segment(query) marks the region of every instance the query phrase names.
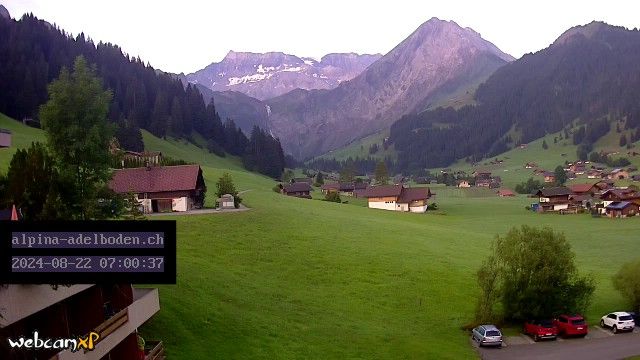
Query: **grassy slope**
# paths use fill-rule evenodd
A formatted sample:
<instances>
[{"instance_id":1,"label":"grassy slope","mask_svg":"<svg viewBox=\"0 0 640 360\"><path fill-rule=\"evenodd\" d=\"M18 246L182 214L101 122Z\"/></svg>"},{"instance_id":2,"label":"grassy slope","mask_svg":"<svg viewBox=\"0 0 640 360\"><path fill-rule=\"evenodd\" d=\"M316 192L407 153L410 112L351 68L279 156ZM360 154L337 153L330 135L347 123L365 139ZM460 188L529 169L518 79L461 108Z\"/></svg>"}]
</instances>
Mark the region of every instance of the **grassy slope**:
<instances>
[{"instance_id":1,"label":"grassy slope","mask_svg":"<svg viewBox=\"0 0 640 360\"><path fill-rule=\"evenodd\" d=\"M553 171L557 165L564 165L565 161L575 161L577 146L573 145L572 140L561 140L554 144L554 137L559 137L560 133L555 133L529 143L526 149L515 148L490 159L483 160L475 167L461 160L448 167L454 171L462 170L470 174L477 169L489 170L495 175L501 177L505 186L512 188L517 184L525 181L530 177L542 181L542 176L533 176L534 169L525 169L524 165L528 162L534 162L540 167L548 171ZM604 150L609 152L616 151L620 152L612 157L627 157L633 165L640 166L640 156L628 156L627 151L640 151L638 148L640 143L636 143L634 148L630 150L617 146L621 134L615 133L615 124L612 131L596 142L593 148L597 151ZM587 179L585 174L570 182L572 183L583 183L596 181L592 179ZM505 161L501 164L491 165L490 161L496 158ZM548 149L542 149L543 140L547 141ZM438 171L442 169L438 168L430 171ZM630 136L627 131L627 139Z\"/></svg>"},{"instance_id":2,"label":"grassy slope","mask_svg":"<svg viewBox=\"0 0 640 360\"><path fill-rule=\"evenodd\" d=\"M214 189L215 179L229 166L239 189L254 189L242 195L252 210L236 214L166 217L178 221L178 284L160 286L162 310L141 330L147 339L159 338L164 341L169 356L174 359L251 358L472 358L476 355L468 344L467 335L458 328L472 318L477 287L474 280L475 271L488 251L488 244L496 233L505 233L512 225L546 225L565 233L572 244L580 269L594 274L598 283L596 295L587 315L592 321L607 311L624 308L621 297L612 289L610 279L620 263L638 256L637 228L639 219L594 219L585 215L565 216L532 214L523 209L530 199L519 197L508 199L484 197L478 191L438 187L434 189L441 211L428 214L404 214L367 209L358 201L347 205L284 197L271 191L272 180L241 170L236 160L218 158L177 142L164 142L145 133L145 141L149 149L160 150L169 156L201 161L210 190ZM6 152L0 152L0 164L7 164ZM615 265L605 260L616 258Z\"/></svg>"},{"instance_id":3,"label":"grassy slope","mask_svg":"<svg viewBox=\"0 0 640 360\"><path fill-rule=\"evenodd\" d=\"M386 129L356 141L339 149L331 151L318 157L318 158L327 159L345 160L350 157L354 159L357 157L364 158L371 157L379 159L383 159L386 157L396 158L397 154L392 146L385 150L382 145L384 138L389 137L389 130ZM369 154L369 147L375 143L377 143L379 147L379 151L374 154Z\"/></svg>"},{"instance_id":4,"label":"grassy slope","mask_svg":"<svg viewBox=\"0 0 640 360\"><path fill-rule=\"evenodd\" d=\"M0 148L0 172L5 172L13 155L18 148L26 148L34 141L45 141L44 134L41 130L25 126L18 122L0 113L0 128L12 130L12 147L8 148Z\"/></svg>"}]
</instances>

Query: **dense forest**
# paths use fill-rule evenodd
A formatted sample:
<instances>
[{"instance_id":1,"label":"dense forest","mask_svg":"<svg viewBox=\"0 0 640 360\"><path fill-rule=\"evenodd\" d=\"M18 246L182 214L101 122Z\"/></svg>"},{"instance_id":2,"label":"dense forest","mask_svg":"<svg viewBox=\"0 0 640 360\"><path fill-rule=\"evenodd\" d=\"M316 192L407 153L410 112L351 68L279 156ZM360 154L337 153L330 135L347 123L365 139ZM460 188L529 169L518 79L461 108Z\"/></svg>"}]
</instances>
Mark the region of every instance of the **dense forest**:
<instances>
[{"instance_id":1,"label":"dense forest","mask_svg":"<svg viewBox=\"0 0 640 360\"><path fill-rule=\"evenodd\" d=\"M457 110L449 108L405 116L392 125L390 139L399 152L398 168L409 173L423 168L446 166L461 158L475 160L496 155L521 143L526 143L550 133L579 126L579 143L586 152L592 143L607 132L610 120L625 119L626 128L638 128L640 124L640 102L637 97L640 90L640 32L597 22L569 31L548 48L533 54L527 54L520 59L502 67L477 89L475 96L477 105L469 105Z\"/></svg>"},{"instance_id":2,"label":"dense forest","mask_svg":"<svg viewBox=\"0 0 640 360\"><path fill-rule=\"evenodd\" d=\"M74 38L62 30L31 15L26 15L19 21L0 18L0 84L5 91L0 92L0 112L19 120L25 118L37 119L39 106L47 101L47 85L58 76L63 67L69 68L80 54L95 67L104 84L114 94L109 111L109 119L117 125L116 136L121 146L127 150L142 151L144 146L140 129L145 129L159 137L171 136L190 140L195 132L206 138L208 150L220 155L228 154L244 156L249 140L235 124L233 120L222 121L212 102L206 104L199 90L189 84L185 87L180 80L155 69L138 58L130 58L118 46L108 43L95 44L82 33ZM269 156L283 157L281 148ZM276 139L270 138L269 143L280 144Z\"/></svg>"}]
</instances>

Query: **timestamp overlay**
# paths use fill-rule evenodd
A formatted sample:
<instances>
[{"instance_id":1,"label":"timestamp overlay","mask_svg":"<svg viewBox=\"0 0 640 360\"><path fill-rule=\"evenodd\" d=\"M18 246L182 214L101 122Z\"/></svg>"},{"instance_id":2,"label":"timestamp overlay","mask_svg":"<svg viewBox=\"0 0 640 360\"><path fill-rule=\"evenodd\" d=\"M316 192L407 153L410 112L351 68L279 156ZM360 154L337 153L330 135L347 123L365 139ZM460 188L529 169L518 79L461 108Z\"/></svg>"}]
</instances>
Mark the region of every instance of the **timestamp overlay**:
<instances>
[{"instance_id":1,"label":"timestamp overlay","mask_svg":"<svg viewBox=\"0 0 640 360\"><path fill-rule=\"evenodd\" d=\"M45 283L84 283L111 282L176 284L176 221L82 221L36 222L32 223L9 221L2 221L0 225L0 283L40 284Z\"/></svg>"}]
</instances>

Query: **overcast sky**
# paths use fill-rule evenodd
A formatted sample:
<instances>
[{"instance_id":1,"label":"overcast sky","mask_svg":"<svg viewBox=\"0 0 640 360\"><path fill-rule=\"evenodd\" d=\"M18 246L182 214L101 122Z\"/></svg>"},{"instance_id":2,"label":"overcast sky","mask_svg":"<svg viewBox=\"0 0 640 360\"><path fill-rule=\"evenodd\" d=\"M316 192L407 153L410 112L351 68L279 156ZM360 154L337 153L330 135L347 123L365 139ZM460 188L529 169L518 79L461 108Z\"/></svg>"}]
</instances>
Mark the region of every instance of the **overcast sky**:
<instances>
[{"instance_id":1,"label":"overcast sky","mask_svg":"<svg viewBox=\"0 0 640 360\"><path fill-rule=\"evenodd\" d=\"M422 23L433 17L455 21L463 27L470 27L504 51L516 57L545 48L566 29L598 20L631 28L640 27L640 6L633 1L604 0L518 2L490 0L448 1L425 1L385 0L256 1L244 0L212 1L182 0L178 1L108 0L0 0L15 19L28 12L57 25L74 35L83 32L96 41L102 40L120 45L124 51L151 63L153 67L172 72L192 72L224 57L229 50L258 52L279 51L296 55L319 58L324 54L333 52L386 53L406 37Z\"/></svg>"}]
</instances>

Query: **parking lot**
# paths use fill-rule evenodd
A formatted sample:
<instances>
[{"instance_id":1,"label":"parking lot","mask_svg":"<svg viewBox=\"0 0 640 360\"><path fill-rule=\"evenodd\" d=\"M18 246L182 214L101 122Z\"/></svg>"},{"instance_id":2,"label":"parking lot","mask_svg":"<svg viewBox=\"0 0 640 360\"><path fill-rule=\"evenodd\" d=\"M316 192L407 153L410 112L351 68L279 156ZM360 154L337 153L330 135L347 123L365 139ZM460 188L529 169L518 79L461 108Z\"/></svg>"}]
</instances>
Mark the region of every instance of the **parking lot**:
<instances>
[{"instance_id":1,"label":"parking lot","mask_svg":"<svg viewBox=\"0 0 640 360\"><path fill-rule=\"evenodd\" d=\"M521 360L532 359L579 359L583 360L594 359L621 359L640 354L640 328L636 327L632 333L625 333L613 334L609 329L603 329L598 326L591 326L588 335L584 338L571 338L567 339L559 338L555 341L545 341L535 342L527 335L510 336L505 338L505 343L502 349L492 348L478 348L476 342L472 341L473 346L476 347L482 359L491 360L504 360L517 359Z\"/></svg>"}]
</instances>

